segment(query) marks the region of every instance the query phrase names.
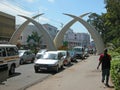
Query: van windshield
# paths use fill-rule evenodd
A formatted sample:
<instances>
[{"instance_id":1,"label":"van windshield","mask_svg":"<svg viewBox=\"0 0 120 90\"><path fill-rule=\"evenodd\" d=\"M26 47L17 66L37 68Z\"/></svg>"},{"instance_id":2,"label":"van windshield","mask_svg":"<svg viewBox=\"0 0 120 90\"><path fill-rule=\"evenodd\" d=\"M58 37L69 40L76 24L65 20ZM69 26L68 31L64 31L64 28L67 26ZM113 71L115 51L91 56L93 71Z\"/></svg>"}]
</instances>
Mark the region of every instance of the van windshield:
<instances>
[{"instance_id":1,"label":"van windshield","mask_svg":"<svg viewBox=\"0 0 120 90\"><path fill-rule=\"evenodd\" d=\"M77 52L82 51L82 48L75 48L72 50L77 51L79 51Z\"/></svg>"}]
</instances>

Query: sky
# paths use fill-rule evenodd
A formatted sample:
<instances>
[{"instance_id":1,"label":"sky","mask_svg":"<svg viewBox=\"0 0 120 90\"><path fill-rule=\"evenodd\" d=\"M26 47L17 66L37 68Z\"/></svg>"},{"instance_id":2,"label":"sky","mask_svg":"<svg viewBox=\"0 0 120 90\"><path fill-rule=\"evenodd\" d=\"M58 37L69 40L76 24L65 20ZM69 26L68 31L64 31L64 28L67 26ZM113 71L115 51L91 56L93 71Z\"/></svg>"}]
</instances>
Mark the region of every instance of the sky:
<instances>
[{"instance_id":1,"label":"sky","mask_svg":"<svg viewBox=\"0 0 120 90\"><path fill-rule=\"evenodd\" d=\"M66 13L78 16L82 15L82 14L90 12L99 14L104 13L106 12L105 7L104 0L0 0L0 11L1 11L14 16L16 17L16 25L18 24L22 24L25 20L25 19L17 15L24 15L30 17L32 17L38 14L43 13L45 14L36 19L39 23L43 24L47 23L52 25L58 28L59 30L70 21L72 20L72 18L63 14L64 13ZM74 32L87 33L89 33L88 32L85 27L78 22L77 22L71 26L71 30L72 28ZM88 18L88 16L86 16L82 19L87 20Z\"/></svg>"}]
</instances>

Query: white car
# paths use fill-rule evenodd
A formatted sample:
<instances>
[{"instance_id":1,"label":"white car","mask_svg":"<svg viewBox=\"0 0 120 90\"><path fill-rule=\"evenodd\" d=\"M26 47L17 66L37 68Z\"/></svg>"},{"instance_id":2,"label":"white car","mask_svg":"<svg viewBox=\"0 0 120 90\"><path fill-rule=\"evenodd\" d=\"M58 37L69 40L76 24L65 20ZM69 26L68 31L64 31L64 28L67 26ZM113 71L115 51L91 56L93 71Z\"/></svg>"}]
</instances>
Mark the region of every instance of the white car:
<instances>
[{"instance_id":1,"label":"white car","mask_svg":"<svg viewBox=\"0 0 120 90\"><path fill-rule=\"evenodd\" d=\"M39 59L35 60L34 69L36 73L40 71L38 70L53 70L57 72L58 72L60 68L63 68L63 63L64 59L61 57L63 57L61 52L53 51L49 51L45 52L43 56Z\"/></svg>"},{"instance_id":2,"label":"white car","mask_svg":"<svg viewBox=\"0 0 120 90\"><path fill-rule=\"evenodd\" d=\"M68 51L64 50L59 50L56 52L61 52L63 56L64 60L63 64L66 66L67 65L71 63L71 59L70 54Z\"/></svg>"},{"instance_id":3,"label":"white car","mask_svg":"<svg viewBox=\"0 0 120 90\"><path fill-rule=\"evenodd\" d=\"M25 62L29 62L33 63L35 59L35 54L31 52L33 51L29 50L19 50L18 53L19 51L20 63L20 64L27 63Z\"/></svg>"}]
</instances>

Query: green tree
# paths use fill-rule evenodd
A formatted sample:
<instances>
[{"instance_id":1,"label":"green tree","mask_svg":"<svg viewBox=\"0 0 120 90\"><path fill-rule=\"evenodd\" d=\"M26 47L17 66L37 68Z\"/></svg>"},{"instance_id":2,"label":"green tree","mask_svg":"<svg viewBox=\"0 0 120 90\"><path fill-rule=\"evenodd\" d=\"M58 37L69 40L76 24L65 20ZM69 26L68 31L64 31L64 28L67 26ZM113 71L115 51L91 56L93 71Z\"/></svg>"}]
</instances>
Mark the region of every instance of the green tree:
<instances>
[{"instance_id":1,"label":"green tree","mask_svg":"<svg viewBox=\"0 0 120 90\"><path fill-rule=\"evenodd\" d=\"M119 10L120 6L120 0L104 0L105 2L106 7L105 5L105 7L107 12L105 13L100 14L102 15L95 14L97 13L92 13L89 17L88 22L96 28L96 29L101 35L105 44L109 43L113 43L115 46L116 47L120 47L120 37L119 39L120 33L120 8Z\"/></svg>"},{"instance_id":2,"label":"green tree","mask_svg":"<svg viewBox=\"0 0 120 90\"><path fill-rule=\"evenodd\" d=\"M28 36L27 41L28 45L30 48L31 49L35 52L36 52L36 47L39 47L42 42L41 38L42 40L42 36L39 36L37 32L32 32L32 34Z\"/></svg>"},{"instance_id":3,"label":"green tree","mask_svg":"<svg viewBox=\"0 0 120 90\"><path fill-rule=\"evenodd\" d=\"M95 13L93 13L88 17L90 18L86 21L89 23L93 26L94 26L94 27L99 33L102 37L105 44L106 40L106 35L107 31L106 27L104 23L105 22L104 13L103 16L99 15Z\"/></svg>"},{"instance_id":4,"label":"green tree","mask_svg":"<svg viewBox=\"0 0 120 90\"><path fill-rule=\"evenodd\" d=\"M119 10L120 6L120 0L105 0L107 13L106 14L106 23L105 21L106 26L110 27L107 29L109 30L108 34L110 39L109 38L109 42L110 42L114 43L116 47L120 47L120 37L119 39L120 33L120 8Z\"/></svg>"}]
</instances>

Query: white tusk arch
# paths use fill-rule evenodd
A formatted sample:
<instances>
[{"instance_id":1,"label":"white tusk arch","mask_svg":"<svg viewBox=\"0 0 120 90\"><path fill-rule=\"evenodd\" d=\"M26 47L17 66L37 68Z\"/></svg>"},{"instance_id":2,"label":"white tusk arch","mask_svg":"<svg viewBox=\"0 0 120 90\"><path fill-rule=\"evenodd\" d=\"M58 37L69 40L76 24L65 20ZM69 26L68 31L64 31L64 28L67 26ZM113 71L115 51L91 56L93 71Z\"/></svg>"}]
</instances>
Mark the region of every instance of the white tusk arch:
<instances>
[{"instance_id":1,"label":"white tusk arch","mask_svg":"<svg viewBox=\"0 0 120 90\"><path fill-rule=\"evenodd\" d=\"M47 31L41 24L30 18L22 15L18 15L28 20L34 24L38 29L38 33L42 33L43 35L44 40L46 40L46 43L48 47L46 48L49 50L56 50L56 49L50 35Z\"/></svg>"},{"instance_id":2,"label":"white tusk arch","mask_svg":"<svg viewBox=\"0 0 120 90\"><path fill-rule=\"evenodd\" d=\"M17 41L20 36L22 32L25 28L30 22L28 19L27 21L26 21L20 26L19 27L13 34L9 41L10 44L17 44ZM44 14L42 13L43 14L39 14L31 18L33 18L34 19Z\"/></svg>"},{"instance_id":3,"label":"white tusk arch","mask_svg":"<svg viewBox=\"0 0 120 90\"><path fill-rule=\"evenodd\" d=\"M73 18L78 20L81 24L83 24L91 35L94 41L96 46L97 52L99 54L103 53L105 47L104 46L104 45L103 41L100 35L95 29L95 28L81 18L78 17L70 14L64 14L67 15Z\"/></svg>"},{"instance_id":4,"label":"white tusk arch","mask_svg":"<svg viewBox=\"0 0 120 90\"><path fill-rule=\"evenodd\" d=\"M62 30L59 31L54 39L54 43L57 49L58 48L62 45L62 43L63 39L66 32L70 27L71 26L78 20L74 18L74 19L67 23L62 29ZM91 13L86 13L81 15L78 17L83 17Z\"/></svg>"}]
</instances>

